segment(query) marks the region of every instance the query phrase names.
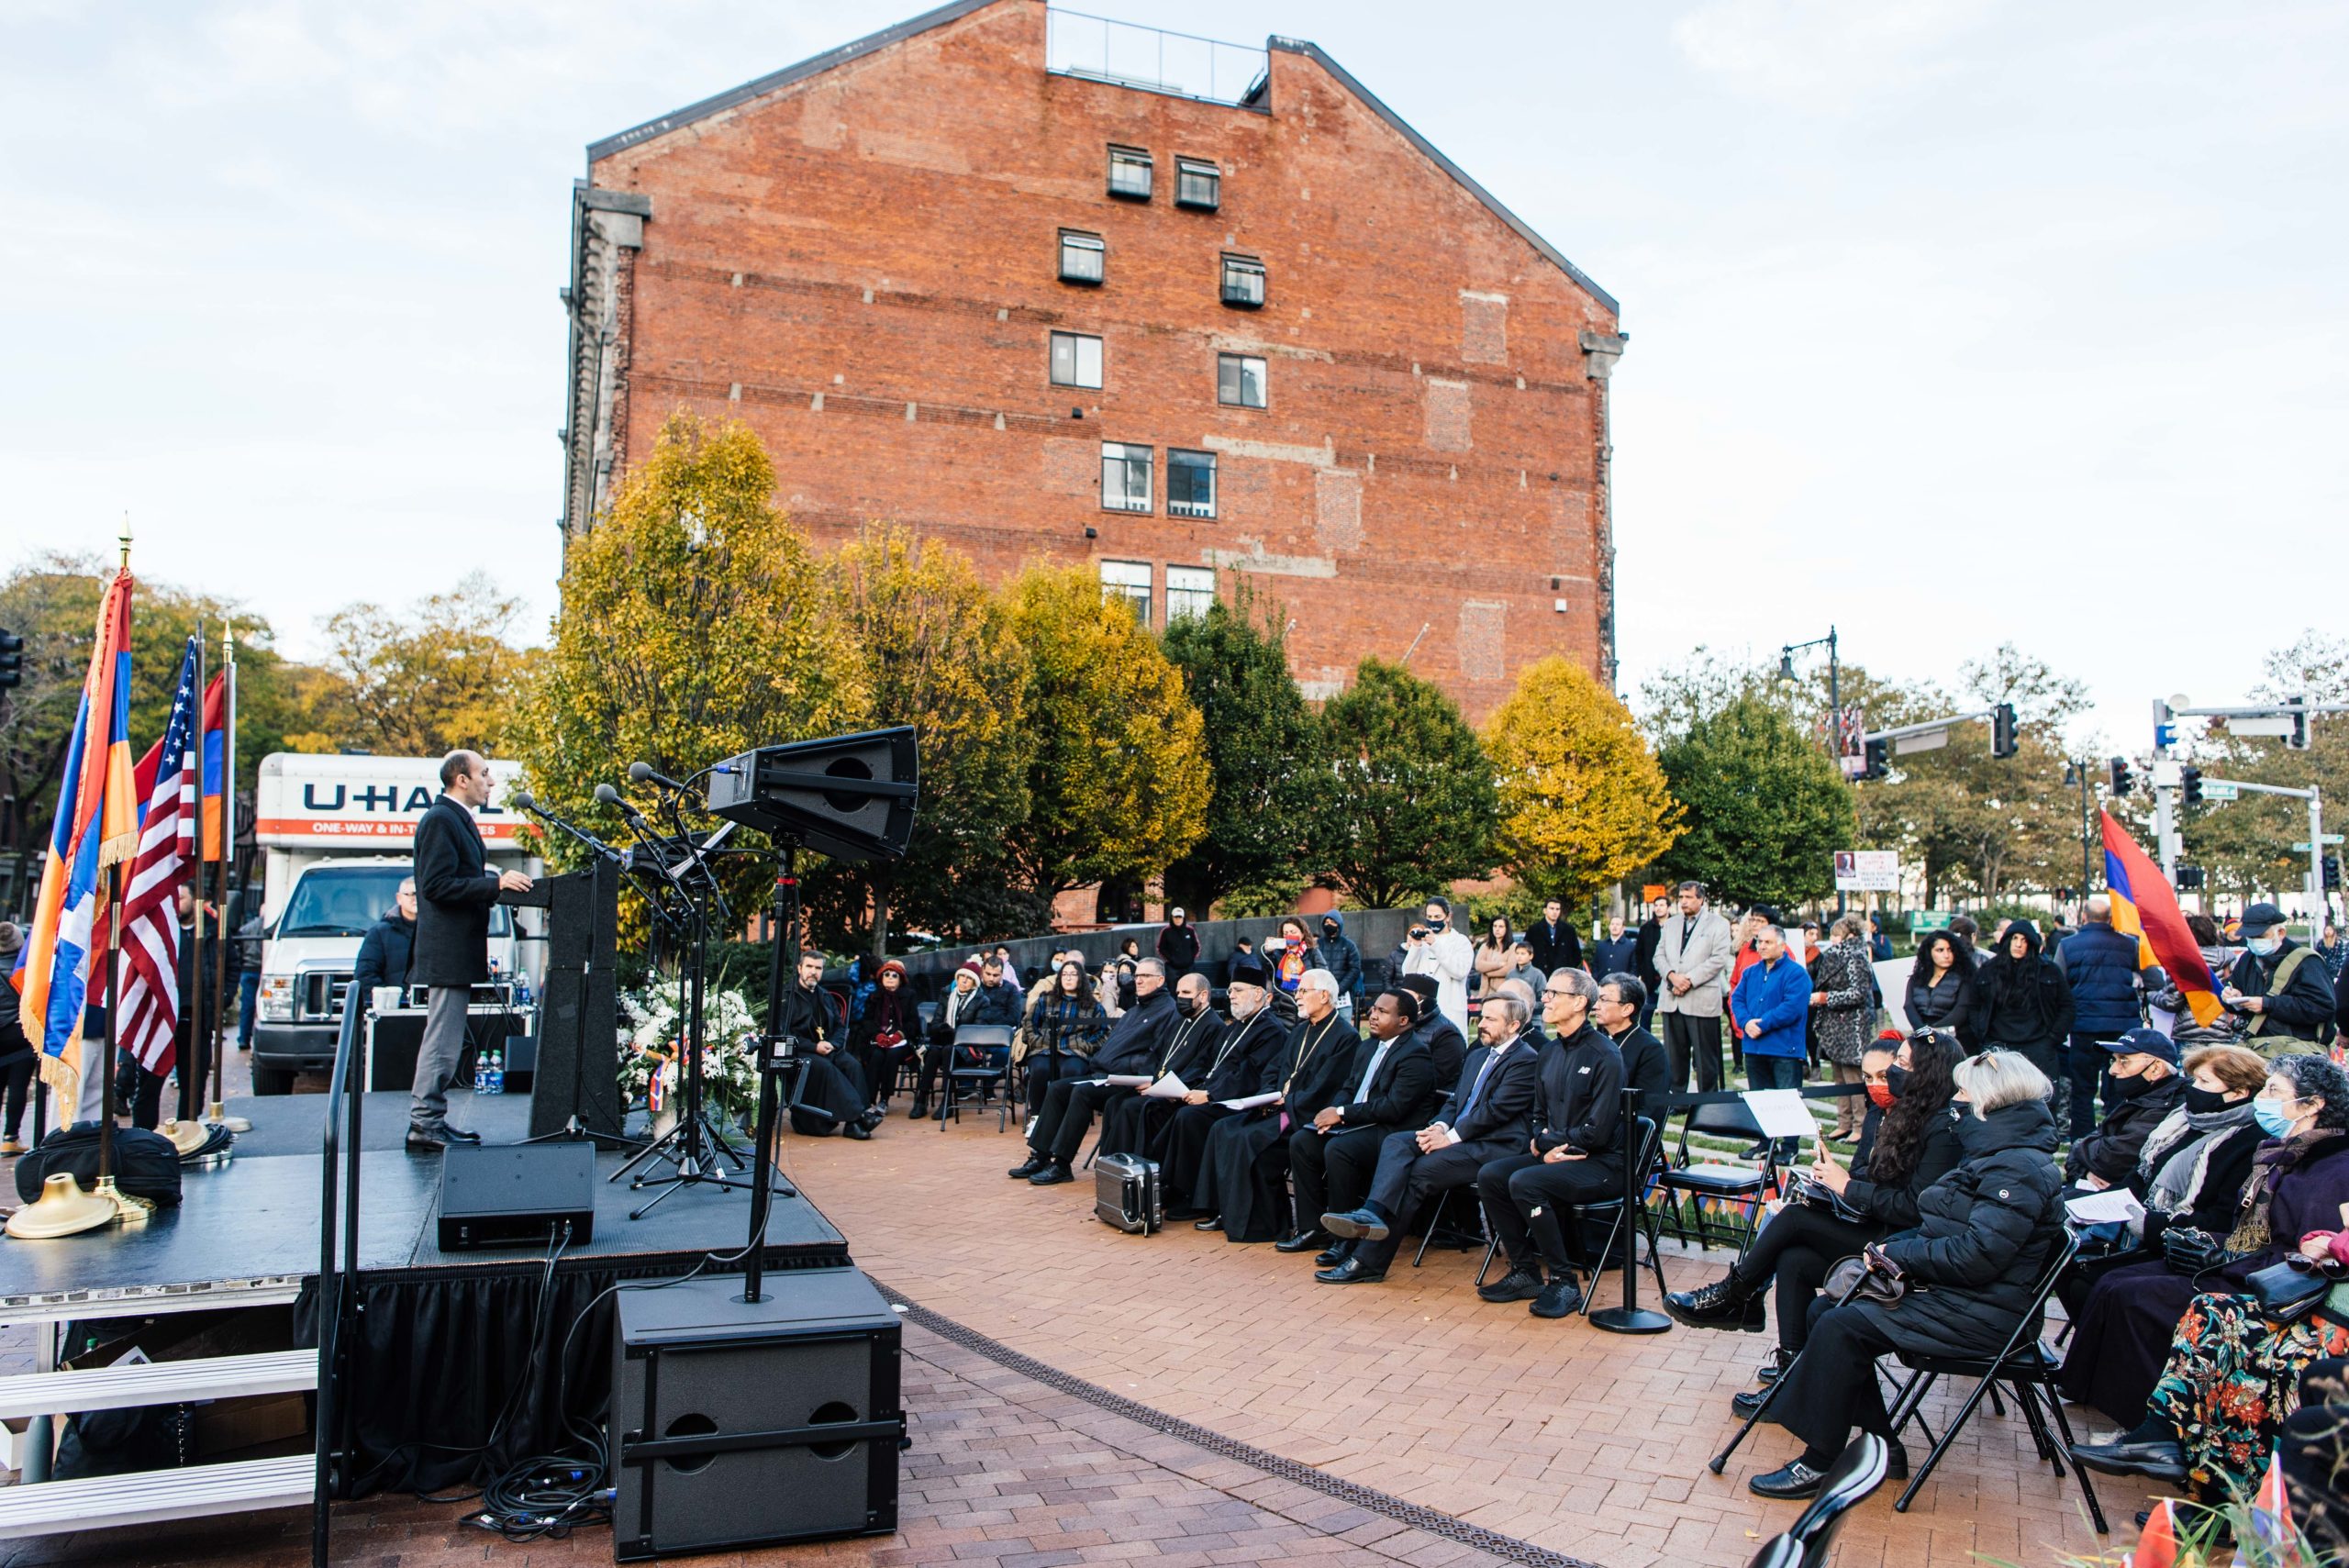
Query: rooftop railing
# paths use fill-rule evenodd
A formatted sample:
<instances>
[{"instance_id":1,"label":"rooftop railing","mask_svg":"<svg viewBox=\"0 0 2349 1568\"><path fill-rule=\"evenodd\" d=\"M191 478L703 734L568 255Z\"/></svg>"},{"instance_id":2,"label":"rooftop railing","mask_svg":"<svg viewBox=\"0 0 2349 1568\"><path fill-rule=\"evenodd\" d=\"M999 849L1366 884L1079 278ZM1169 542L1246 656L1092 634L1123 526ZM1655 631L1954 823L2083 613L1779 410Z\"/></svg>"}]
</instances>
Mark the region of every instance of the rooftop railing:
<instances>
[{"instance_id":1,"label":"rooftop railing","mask_svg":"<svg viewBox=\"0 0 2349 1568\"><path fill-rule=\"evenodd\" d=\"M1269 112L1268 50L1135 25L1055 7L1048 9L1047 71L1145 91Z\"/></svg>"}]
</instances>

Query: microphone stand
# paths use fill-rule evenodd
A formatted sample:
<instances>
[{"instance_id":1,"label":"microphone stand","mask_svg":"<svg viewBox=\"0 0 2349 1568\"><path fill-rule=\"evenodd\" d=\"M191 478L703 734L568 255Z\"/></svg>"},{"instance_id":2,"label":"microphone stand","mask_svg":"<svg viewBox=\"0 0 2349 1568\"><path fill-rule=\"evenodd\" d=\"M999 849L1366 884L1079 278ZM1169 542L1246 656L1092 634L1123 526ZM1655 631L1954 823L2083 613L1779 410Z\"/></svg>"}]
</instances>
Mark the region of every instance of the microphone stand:
<instances>
[{"instance_id":1,"label":"microphone stand","mask_svg":"<svg viewBox=\"0 0 2349 1568\"><path fill-rule=\"evenodd\" d=\"M1623 1148L1627 1151L1621 1218L1626 1233L1622 1299L1620 1307L1599 1309L1587 1314L1593 1327L1618 1334L1642 1335L1664 1332L1671 1328L1671 1319L1661 1313L1638 1306L1637 1292L1638 1249L1641 1239L1642 1195L1650 1172L1640 1162L1648 1153L1637 1130L1642 1093L1628 1084L1621 1091ZM1602 1257L1593 1271L1589 1288L1596 1293L1605 1261Z\"/></svg>"},{"instance_id":2,"label":"microphone stand","mask_svg":"<svg viewBox=\"0 0 2349 1568\"><path fill-rule=\"evenodd\" d=\"M562 1129L522 1140L526 1144L551 1141L592 1141L599 1151L607 1148L641 1151L651 1141L630 1139L620 1133L607 1133L587 1128L582 1118L588 1031L588 1006L593 980L596 938L594 920L601 906L601 884L607 863L621 860L618 851L556 814L535 805L525 808L564 832L589 852L589 931L583 946L574 1006L575 1027L569 1116Z\"/></svg>"},{"instance_id":3,"label":"microphone stand","mask_svg":"<svg viewBox=\"0 0 2349 1568\"><path fill-rule=\"evenodd\" d=\"M763 1262L763 1241L772 1189L786 1196L796 1195L795 1188L776 1182L774 1160L779 1133L780 1102L796 1103L800 1091L796 1082L786 1093L782 1082L787 1074L796 1080L804 1077L806 1062L796 1053L796 1040L784 1027L787 988L796 984L798 956L799 885L796 866L797 841L776 837L780 863L774 885L774 910L776 926L770 962L768 1029L759 1051L760 1095L756 1128L755 1168L760 1177L751 1191L743 1294L740 1299L746 1304L760 1303Z\"/></svg>"}]
</instances>

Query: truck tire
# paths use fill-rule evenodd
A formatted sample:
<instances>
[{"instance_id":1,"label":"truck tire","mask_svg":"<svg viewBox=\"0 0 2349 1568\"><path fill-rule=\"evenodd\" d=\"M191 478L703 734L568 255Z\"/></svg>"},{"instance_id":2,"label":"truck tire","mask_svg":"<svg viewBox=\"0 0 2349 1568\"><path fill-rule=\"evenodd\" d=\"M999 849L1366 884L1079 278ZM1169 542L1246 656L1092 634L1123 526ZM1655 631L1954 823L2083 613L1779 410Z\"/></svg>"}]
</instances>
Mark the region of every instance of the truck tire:
<instances>
[{"instance_id":1,"label":"truck tire","mask_svg":"<svg viewBox=\"0 0 2349 1568\"><path fill-rule=\"evenodd\" d=\"M296 1074L294 1070L265 1067L256 1064L251 1068L252 1090L256 1096L285 1095L292 1094Z\"/></svg>"}]
</instances>

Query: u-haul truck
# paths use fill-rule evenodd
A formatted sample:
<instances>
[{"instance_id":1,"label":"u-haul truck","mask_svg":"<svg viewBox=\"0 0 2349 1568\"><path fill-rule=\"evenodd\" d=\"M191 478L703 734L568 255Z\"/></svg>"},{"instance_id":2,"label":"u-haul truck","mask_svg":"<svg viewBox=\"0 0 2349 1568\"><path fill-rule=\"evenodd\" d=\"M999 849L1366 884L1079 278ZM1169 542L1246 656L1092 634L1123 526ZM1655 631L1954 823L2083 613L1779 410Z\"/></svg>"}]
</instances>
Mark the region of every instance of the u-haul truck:
<instances>
[{"instance_id":1,"label":"u-haul truck","mask_svg":"<svg viewBox=\"0 0 2349 1568\"><path fill-rule=\"evenodd\" d=\"M415 828L440 790L438 758L273 753L261 762L255 795L255 841L266 853L261 915L264 930L251 1067L256 1094L286 1094L297 1072L331 1068L345 997L363 934L392 907L399 883L411 873ZM493 870L516 869L536 877L543 869L519 816L504 803L520 773L519 762L490 761L495 785L490 804L476 814ZM502 906L493 910L489 949L492 966L501 977L527 972L534 988L540 982L539 947L518 928L514 911Z\"/></svg>"}]
</instances>

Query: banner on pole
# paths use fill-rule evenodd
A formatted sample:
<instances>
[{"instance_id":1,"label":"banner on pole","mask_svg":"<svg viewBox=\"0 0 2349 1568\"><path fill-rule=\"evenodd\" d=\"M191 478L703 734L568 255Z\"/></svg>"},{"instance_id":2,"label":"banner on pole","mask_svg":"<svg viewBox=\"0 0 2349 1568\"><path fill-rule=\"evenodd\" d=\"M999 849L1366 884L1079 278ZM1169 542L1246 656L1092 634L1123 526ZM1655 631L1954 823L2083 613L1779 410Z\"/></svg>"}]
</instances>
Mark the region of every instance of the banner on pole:
<instances>
[{"instance_id":1,"label":"banner on pole","mask_svg":"<svg viewBox=\"0 0 2349 1568\"><path fill-rule=\"evenodd\" d=\"M1834 852L1834 885L1838 891L1885 892L1898 891L1899 884L1898 860L1897 851L1839 851Z\"/></svg>"}]
</instances>

